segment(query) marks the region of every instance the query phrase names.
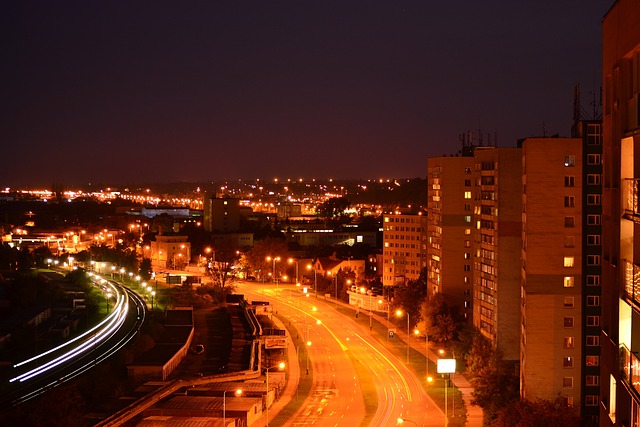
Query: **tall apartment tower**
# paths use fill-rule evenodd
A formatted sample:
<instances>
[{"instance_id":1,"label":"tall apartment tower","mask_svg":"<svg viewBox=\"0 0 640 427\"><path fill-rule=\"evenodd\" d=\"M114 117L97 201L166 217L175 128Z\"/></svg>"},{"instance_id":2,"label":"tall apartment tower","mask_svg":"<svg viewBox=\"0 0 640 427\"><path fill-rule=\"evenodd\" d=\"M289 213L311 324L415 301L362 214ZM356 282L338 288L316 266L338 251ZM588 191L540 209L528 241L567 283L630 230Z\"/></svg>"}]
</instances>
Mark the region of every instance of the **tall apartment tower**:
<instances>
[{"instance_id":1,"label":"tall apartment tower","mask_svg":"<svg viewBox=\"0 0 640 427\"><path fill-rule=\"evenodd\" d=\"M634 154L640 150L640 4L637 0L618 0L607 13L603 21L603 78L604 82L603 141L603 152L602 278L601 282L603 304L601 340L602 362L600 380L600 426L640 426L640 238L640 211L638 203L638 185L640 181L640 157Z\"/></svg>"},{"instance_id":2,"label":"tall apartment tower","mask_svg":"<svg viewBox=\"0 0 640 427\"><path fill-rule=\"evenodd\" d=\"M473 261L471 257L473 238L472 230L474 226L472 222L474 199L474 158L471 150L462 156L438 157L429 158L427 180L428 187L427 194L428 199L427 246L428 294L443 293L455 304L461 308L466 318L472 315L472 297Z\"/></svg>"},{"instance_id":3,"label":"tall apartment tower","mask_svg":"<svg viewBox=\"0 0 640 427\"><path fill-rule=\"evenodd\" d=\"M240 210L239 199L227 198L221 198L206 195L204 199L204 230L211 232L223 233L236 232L240 229Z\"/></svg>"},{"instance_id":4,"label":"tall apartment tower","mask_svg":"<svg viewBox=\"0 0 640 427\"><path fill-rule=\"evenodd\" d=\"M474 184L472 233L474 237L472 249L465 253L465 257L472 256L474 261L473 274L473 323L494 345L502 354L504 361L518 363L520 351L520 309L520 282L521 278L520 255L522 244L521 200L522 192L522 154L520 148L475 147L474 156Z\"/></svg>"},{"instance_id":5,"label":"tall apartment tower","mask_svg":"<svg viewBox=\"0 0 640 427\"><path fill-rule=\"evenodd\" d=\"M584 416L594 416L597 408L599 361L600 290L596 285L600 272L600 228L601 188L589 179L601 173L600 155L601 125L595 122L576 125L574 132L582 138L527 138L522 144L522 243L520 384L522 397L531 400L539 399L554 400L559 394L571 405L579 405Z\"/></svg>"},{"instance_id":6,"label":"tall apartment tower","mask_svg":"<svg viewBox=\"0 0 640 427\"><path fill-rule=\"evenodd\" d=\"M383 286L403 285L409 280L417 280L422 269L426 267L426 244L427 216L422 212L407 212L398 211L384 215L383 224Z\"/></svg>"}]
</instances>

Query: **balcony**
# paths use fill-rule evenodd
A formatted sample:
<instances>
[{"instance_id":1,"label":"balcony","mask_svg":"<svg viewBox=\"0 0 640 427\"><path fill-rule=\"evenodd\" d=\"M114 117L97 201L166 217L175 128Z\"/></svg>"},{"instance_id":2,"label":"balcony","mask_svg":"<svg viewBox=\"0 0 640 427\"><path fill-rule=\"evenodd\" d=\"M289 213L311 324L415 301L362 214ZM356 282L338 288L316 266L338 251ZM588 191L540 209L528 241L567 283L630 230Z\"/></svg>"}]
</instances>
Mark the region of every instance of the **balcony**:
<instances>
[{"instance_id":1,"label":"balcony","mask_svg":"<svg viewBox=\"0 0 640 427\"><path fill-rule=\"evenodd\" d=\"M623 380L627 382L637 393L640 393L640 359L634 354L623 344L621 344L619 350L621 373L620 373Z\"/></svg>"},{"instance_id":2,"label":"balcony","mask_svg":"<svg viewBox=\"0 0 640 427\"><path fill-rule=\"evenodd\" d=\"M626 298L632 301L637 305L640 305L640 266L637 265L628 260L623 260L624 270L624 291Z\"/></svg>"},{"instance_id":3,"label":"balcony","mask_svg":"<svg viewBox=\"0 0 640 427\"><path fill-rule=\"evenodd\" d=\"M624 179L622 183L622 193L621 195L623 204L624 216L628 219L630 219L640 223L640 210L638 202L638 190L640 179L636 178L631 178L627 179Z\"/></svg>"}]
</instances>

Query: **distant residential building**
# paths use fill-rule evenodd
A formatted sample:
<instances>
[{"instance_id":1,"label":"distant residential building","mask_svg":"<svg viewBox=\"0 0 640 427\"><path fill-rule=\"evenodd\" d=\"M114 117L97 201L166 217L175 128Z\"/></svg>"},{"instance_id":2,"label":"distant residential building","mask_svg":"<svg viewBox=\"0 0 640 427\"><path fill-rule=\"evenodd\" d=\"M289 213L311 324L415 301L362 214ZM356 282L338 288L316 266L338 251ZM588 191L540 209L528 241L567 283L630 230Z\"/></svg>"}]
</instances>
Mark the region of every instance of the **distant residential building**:
<instances>
[{"instance_id":1,"label":"distant residential building","mask_svg":"<svg viewBox=\"0 0 640 427\"><path fill-rule=\"evenodd\" d=\"M405 285L409 280L417 280L423 268L427 267L426 260L427 215L423 212L404 213L398 212L383 214L383 257L382 280L383 286Z\"/></svg>"},{"instance_id":2,"label":"distant residential building","mask_svg":"<svg viewBox=\"0 0 640 427\"><path fill-rule=\"evenodd\" d=\"M204 228L206 231L219 233L236 232L240 230L240 200L231 198L221 198L208 196L204 198Z\"/></svg>"},{"instance_id":3,"label":"distant residential building","mask_svg":"<svg viewBox=\"0 0 640 427\"><path fill-rule=\"evenodd\" d=\"M191 246L185 235L156 235L154 241L152 241L147 254L145 251L144 256L151 259L153 264L161 268L178 269L183 269L188 265L191 259Z\"/></svg>"},{"instance_id":4,"label":"distant residential building","mask_svg":"<svg viewBox=\"0 0 640 427\"><path fill-rule=\"evenodd\" d=\"M277 214L278 218L298 217L302 215L302 207L300 204L296 204L289 202L279 202L276 204Z\"/></svg>"},{"instance_id":5,"label":"distant residential building","mask_svg":"<svg viewBox=\"0 0 640 427\"><path fill-rule=\"evenodd\" d=\"M429 215L427 222L427 248L428 294L444 293L454 304L459 306L467 317L471 316L471 310L473 283L473 261L471 257L473 242L474 170L475 160L471 151L466 150L462 156L434 157L428 159L427 184L427 203Z\"/></svg>"},{"instance_id":6,"label":"distant residential building","mask_svg":"<svg viewBox=\"0 0 640 427\"><path fill-rule=\"evenodd\" d=\"M476 147L474 151L473 186L471 203L473 207L473 221L464 231L467 236L470 230L473 237L472 245L464 254L464 259L473 258L473 323L496 347L501 353L504 360L518 363L520 356L520 293L521 267L520 258L522 243L522 153L520 148Z\"/></svg>"},{"instance_id":7,"label":"distant residential building","mask_svg":"<svg viewBox=\"0 0 640 427\"><path fill-rule=\"evenodd\" d=\"M294 227L290 227L285 230L285 236L287 241L304 247L311 246L326 246L343 245L352 246L355 244L364 244L373 247L377 245L377 232L373 231L366 231L336 230L322 226L320 227L316 226L305 228L298 226Z\"/></svg>"}]
</instances>

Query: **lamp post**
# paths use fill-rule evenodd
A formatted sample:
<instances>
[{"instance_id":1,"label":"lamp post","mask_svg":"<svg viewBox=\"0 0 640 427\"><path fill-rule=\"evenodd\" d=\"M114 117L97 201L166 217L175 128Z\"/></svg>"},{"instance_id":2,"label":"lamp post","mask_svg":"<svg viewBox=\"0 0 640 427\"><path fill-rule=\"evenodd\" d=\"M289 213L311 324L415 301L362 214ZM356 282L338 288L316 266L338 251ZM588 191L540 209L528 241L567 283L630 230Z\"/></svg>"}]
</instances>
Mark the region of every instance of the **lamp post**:
<instances>
[{"instance_id":1,"label":"lamp post","mask_svg":"<svg viewBox=\"0 0 640 427\"><path fill-rule=\"evenodd\" d=\"M313 269L314 275L314 292L317 298L317 270L311 265L313 264L308 264L307 267L308 270Z\"/></svg>"},{"instance_id":2,"label":"lamp post","mask_svg":"<svg viewBox=\"0 0 640 427\"><path fill-rule=\"evenodd\" d=\"M269 371L276 368L280 370L284 369L285 368L285 364L284 362L280 362L279 364L271 367L265 368L266 374L266 398L265 396L266 409L267 417L266 426L269 426Z\"/></svg>"},{"instance_id":3,"label":"lamp post","mask_svg":"<svg viewBox=\"0 0 640 427\"><path fill-rule=\"evenodd\" d=\"M226 395L227 391L226 389L223 393L223 426L227 427L226 426ZM242 390L240 389L238 389L233 392L237 395L235 396L239 396L242 394Z\"/></svg>"},{"instance_id":4,"label":"lamp post","mask_svg":"<svg viewBox=\"0 0 640 427\"><path fill-rule=\"evenodd\" d=\"M298 277L299 261L295 261L293 258L289 258L288 261L290 264L294 262L295 262L295 268L296 266L295 272L296 270L295 278L295 282L298 283Z\"/></svg>"},{"instance_id":5,"label":"lamp post","mask_svg":"<svg viewBox=\"0 0 640 427\"><path fill-rule=\"evenodd\" d=\"M274 283L276 284L276 289L278 284L277 282L276 273L275 267L276 261L280 261L281 259L279 256L275 257L268 256L266 259L268 261L272 261L273 264L272 271Z\"/></svg>"},{"instance_id":6,"label":"lamp post","mask_svg":"<svg viewBox=\"0 0 640 427\"><path fill-rule=\"evenodd\" d=\"M407 364L409 364L409 356L410 336L410 315L407 311L407 359L406 358ZM397 318L402 316L402 311L397 309L396 314Z\"/></svg>"},{"instance_id":7,"label":"lamp post","mask_svg":"<svg viewBox=\"0 0 640 427\"><path fill-rule=\"evenodd\" d=\"M109 299L111 298L112 294L109 290L106 295L106 302L107 316L109 313Z\"/></svg>"},{"instance_id":8,"label":"lamp post","mask_svg":"<svg viewBox=\"0 0 640 427\"><path fill-rule=\"evenodd\" d=\"M429 361L428 334L426 330L425 333L425 347L426 353L425 351L426 361L426 375L428 379L429 377ZM420 331L417 329L413 332L418 336Z\"/></svg>"},{"instance_id":9,"label":"lamp post","mask_svg":"<svg viewBox=\"0 0 640 427\"><path fill-rule=\"evenodd\" d=\"M156 294L156 292L155 291L151 291L152 301L152 311L154 308L154 298Z\"/></svg>"}]
</instances>

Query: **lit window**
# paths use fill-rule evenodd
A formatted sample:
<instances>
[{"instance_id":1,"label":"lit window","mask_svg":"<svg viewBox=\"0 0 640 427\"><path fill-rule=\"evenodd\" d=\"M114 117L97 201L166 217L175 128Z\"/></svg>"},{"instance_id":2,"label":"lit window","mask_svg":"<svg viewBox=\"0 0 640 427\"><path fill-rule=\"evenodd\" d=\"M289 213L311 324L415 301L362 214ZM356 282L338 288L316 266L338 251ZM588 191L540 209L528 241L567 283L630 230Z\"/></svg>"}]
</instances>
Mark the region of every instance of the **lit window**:
<instances>
[{"instance_id":1,"label":"lit window","mask_svg":"<svg viewBox=\"0 0 640 427\"><path fill-rule=\"evenodd\" d=\"M566 349L570 349L574 348L574 337L564 337L564 339L563 343L564 343L563 347Z\"/></svg>"},{"instance_id":2,"label":"lit window","mask_svg":"<svg viewBox=\"0 0 640 427\"><path fill-rule=\"evenodd\" d=\"M574 286L574 276L565 276L564 279L564 287L569 288L575 287Z\"/></svg>"},{"instance_id":3,"label":"lit window","mask_svg":"<svg viewBox=\"0 0 640 427\"><path fill-rule=\"evenodd\" d=\"M565 156L564 165L566 167L574 167L575 165L575 156L571 155L567 156Z\"/></svg>"},{"instance_id":4,"label":"lit window","mask_svg":"<svg viewBox=\"0 0 640 427\"><path fill-rule=\"evenodd\" d=\"M574 364L574 358L570 357L563 357L563 367L566 368L573 368Z\"/></svg>"},{"instance_id":5,"label":"lit window","mask_svg":"<svg viewBox=\"0 0 640 427\"><path fill-rule=\"evenodd\" d=\"M464 194L464 198L467 199L471 199L471 191L465 191Z\"/></svg>"},{"instance_id":6,"label":"lit window","mask_svg":"<svg viewBox=\"0 0 640 427\"><path fill-rule=\"evenodd\" d=\"M599 356L593 355L588 355L587 357L586 355L585 362L586 366L599 366Z\"/></svg>"},{"instance_id":7,"label":"lit window","mask_svg":"<svg viewBox=\"0 0 640 427\"><path fill-rule=\"evenodd\" d=\"M574 267L574 257L564 257L564 267L568 268L573 267Z\"/></svg>"}]
</instances>

